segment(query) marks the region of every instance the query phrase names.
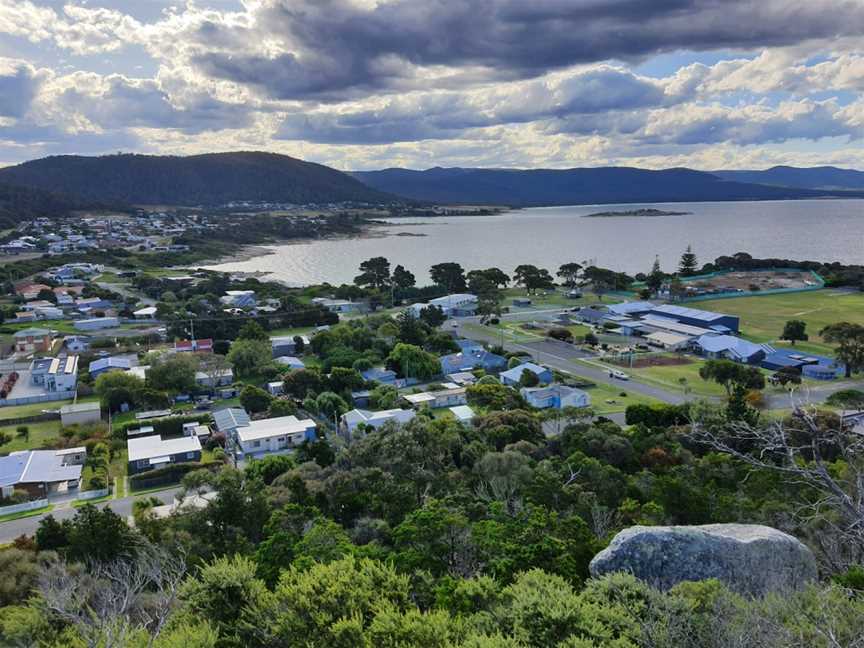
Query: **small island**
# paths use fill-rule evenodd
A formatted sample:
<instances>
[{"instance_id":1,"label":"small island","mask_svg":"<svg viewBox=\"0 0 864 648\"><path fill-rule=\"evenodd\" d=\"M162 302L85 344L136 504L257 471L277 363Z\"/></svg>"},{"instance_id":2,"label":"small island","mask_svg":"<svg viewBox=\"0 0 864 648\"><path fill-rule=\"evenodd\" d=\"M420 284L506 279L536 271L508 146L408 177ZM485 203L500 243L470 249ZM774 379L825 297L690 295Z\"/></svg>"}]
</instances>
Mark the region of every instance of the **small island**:
<instances>
[{"instance_id":1,"label":"small island","mask_svg":"<svg viewBox=\"0 0 864 648\"><path fill-rule=\"evenodd\" d=\"M590 218L613 217L650 217L669 216L688 215L693 212L679 211L669 211L650 208L622 211L610 211L598 212L585 215L581 217Z\"/></svg>"}]
</instances>

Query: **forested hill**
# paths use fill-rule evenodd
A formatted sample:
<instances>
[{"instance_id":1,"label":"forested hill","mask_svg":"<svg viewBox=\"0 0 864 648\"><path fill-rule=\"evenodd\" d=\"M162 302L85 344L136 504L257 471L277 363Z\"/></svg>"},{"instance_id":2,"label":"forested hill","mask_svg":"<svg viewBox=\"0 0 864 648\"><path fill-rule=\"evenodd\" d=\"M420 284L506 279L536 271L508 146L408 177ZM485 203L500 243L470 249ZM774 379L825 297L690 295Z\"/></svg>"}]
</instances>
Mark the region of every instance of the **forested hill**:
<instances>
[{"instance_id":1,"label":"forested hill","mask_svg":"<svg viewBox=\"0 0 864 648\"><path fill-rule=\"evenodd\" d=\"M396 168L367 172L355 172L353 176L378 190L397 193L408 198L451 204L504 204L518 206L668 202L795 199L839 196L864 197L864 190L855 192L783 187L724 180L713 174L682 168L651 170L626 167L600 167L558 170L542 169L531 170L463 168L434 168L423 171Z\"/></svg>"},{"instance_id":2,"label":"forested hill","mask_svg":"<svg viewBox=\"0 0 864 648\"><path fill-rule=\"evenodd\" d=\"M0 182L0 229L6 229L14 227L24 220L39 217L47 217L67 214L71 210L86 207L84 203L74 199L43 190L7 184Z\"/></svg>"},{"instance_id":3,"label":"forested hill","mask_svg":"<svg viewBox=\"0 0 864 648\"><path fill-rule=\"evenodd\" d=\"M851 169L845 169L829 166L802 168L786 166L776 166L765 170L747 170L717 171L711 172L724 179L735 181L789 187L820 189L864 190L864 172Z\"/></svg>"},{"instance_id":4,"label":"forested hill","mask_svg":"<svg viewBox=\"0 0 864 648\"><path fill-rule=\"evenodd\" d=\"M205 204L210 205L239 201L307 203L340 202L344 201L385 202L393 198L366 186L349 175L328 167L281 155L257 152L206 154L186 157L125 154L96 157L72 156L51 156L0 170L0 182L65 193L82 200L106 203L189 205Z\"/></svg>"}]
</instances>

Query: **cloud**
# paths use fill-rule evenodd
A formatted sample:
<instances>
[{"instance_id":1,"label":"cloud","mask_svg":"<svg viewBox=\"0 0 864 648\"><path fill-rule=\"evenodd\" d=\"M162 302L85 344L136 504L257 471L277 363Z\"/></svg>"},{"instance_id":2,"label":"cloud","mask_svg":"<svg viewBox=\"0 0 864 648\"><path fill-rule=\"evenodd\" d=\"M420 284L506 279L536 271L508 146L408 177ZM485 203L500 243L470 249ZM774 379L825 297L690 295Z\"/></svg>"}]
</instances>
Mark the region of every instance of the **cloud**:
<instances>
[{"instance_id":1,"label":"cloud","mask_svg":"<svg viewBox=\"0 0 864 648\"><path fill-rule=\"evenodd\" d=\"M24 61L0 58L0 117L20 118L28 111L42 83L47 75L46 71L38 71L31 65Z\"/></svg>"}]
</instances>

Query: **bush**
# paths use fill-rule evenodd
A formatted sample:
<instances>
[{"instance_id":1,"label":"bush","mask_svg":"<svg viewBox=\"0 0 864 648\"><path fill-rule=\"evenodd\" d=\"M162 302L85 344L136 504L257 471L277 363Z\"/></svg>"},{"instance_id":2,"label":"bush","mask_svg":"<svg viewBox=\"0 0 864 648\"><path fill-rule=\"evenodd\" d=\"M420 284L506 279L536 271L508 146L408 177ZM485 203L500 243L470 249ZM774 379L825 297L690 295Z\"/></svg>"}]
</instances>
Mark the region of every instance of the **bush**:
<instances>
[{"instance_id":1,"label":"bush","mask_svg":"<svg viewBox=\"0 0 864 648\"><path fill-rule=\"evenodd\" d=\"M129 477L130 488L135 489L142 489L157 485L179 482L183 476L192 471L201 469L207 466L199 462L184 462L171 464L167 466L133 475Z\"/></svg>"},{"instance_id":2,"label":"bush","mask_svg":"<svg viewBox=\"0 0 864 648\"><path fill-rule=\"evenodd\" d=\"M569 330L565 328L556 328L548 330L547 334L548 337L566 342L572 342L573 338L573 333Z\"/></svg>"},{"instance_id":3,"label":"bush","mask_svg":"<svg viewBox=\"0 0 864 648\"><path fill-rule=\"evenodd\" d=\"M126 440L128 430L132 429L136 429L142 426L152 426L155 434L166 436L178 435L182 433L183 423L194 422L205 424L210 422L211 418L210 413L199 413L179 416L173 416L144 421L131 421L114 427L113 435L117 438Z\"/></svg>"},{"instance_id":4,"label":"bush","mask_svg":"<svg viewBox=\"0 0 864 648\"><path fill-rule=\"evenodd\" d=\"M243 389L240 396L240 402L244 409L251 413L258 413L266 411L270 406L273 397L265 390L253 385L246 385Z\"/></svg>"}]
</instances>

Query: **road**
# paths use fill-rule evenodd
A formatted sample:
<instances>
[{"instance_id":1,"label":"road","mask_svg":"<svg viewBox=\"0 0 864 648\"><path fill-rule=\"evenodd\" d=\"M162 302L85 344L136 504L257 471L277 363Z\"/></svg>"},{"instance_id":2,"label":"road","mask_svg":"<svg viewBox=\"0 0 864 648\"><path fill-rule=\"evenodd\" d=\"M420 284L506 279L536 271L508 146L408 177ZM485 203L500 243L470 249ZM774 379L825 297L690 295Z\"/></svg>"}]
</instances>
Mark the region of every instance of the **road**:
<instances>
[{"instance_id":1,"label":"road","mask_svg":"<svg viewBox=\"0 0 864 648\"><path fill-rule=\"evenodd\" d=\"M632 378L625 382L609 377L608 369L599 364L595 367L589 365L595 356L568 343L551 339L540 339L530 342L516 342L503 338L503 345L506 350L524 352L530 354L538 364L542 364L565 373L576 375L595 382L621 387L626 384L626 390L670 404L682 404L686 399L684 394L663 389ZM449 320L443 328L457 331L464 337L481 342L501 345L502 339L501 335L492 332L488 333L471 328L465 328L464 323L480 323L476 318L463 318L457 321ZM529 315L519 313L523 317ZM550 312L561 312L557 310Z\"/></svg>"},{"instance_id":2,"label":"road","mask_svg":"<svg viewBox=\"0 0 864 648\"><path fill-rule=\"evenodd\" d=\"M6 544L23 534L32 536L36 531L42 519L48 515L52 515L58 520L71 519L78 510L74 507L66 506L62 508L56 508L48 513L0 523L0 544ZM132 514L133 503L137 499L144 497L156 497L165 504L173 502L173 497L181 491L180 486L161 491L102 502L95 505L101 508L107 506L121 517L125 518Z\"/></svg>"}]
</instances>

